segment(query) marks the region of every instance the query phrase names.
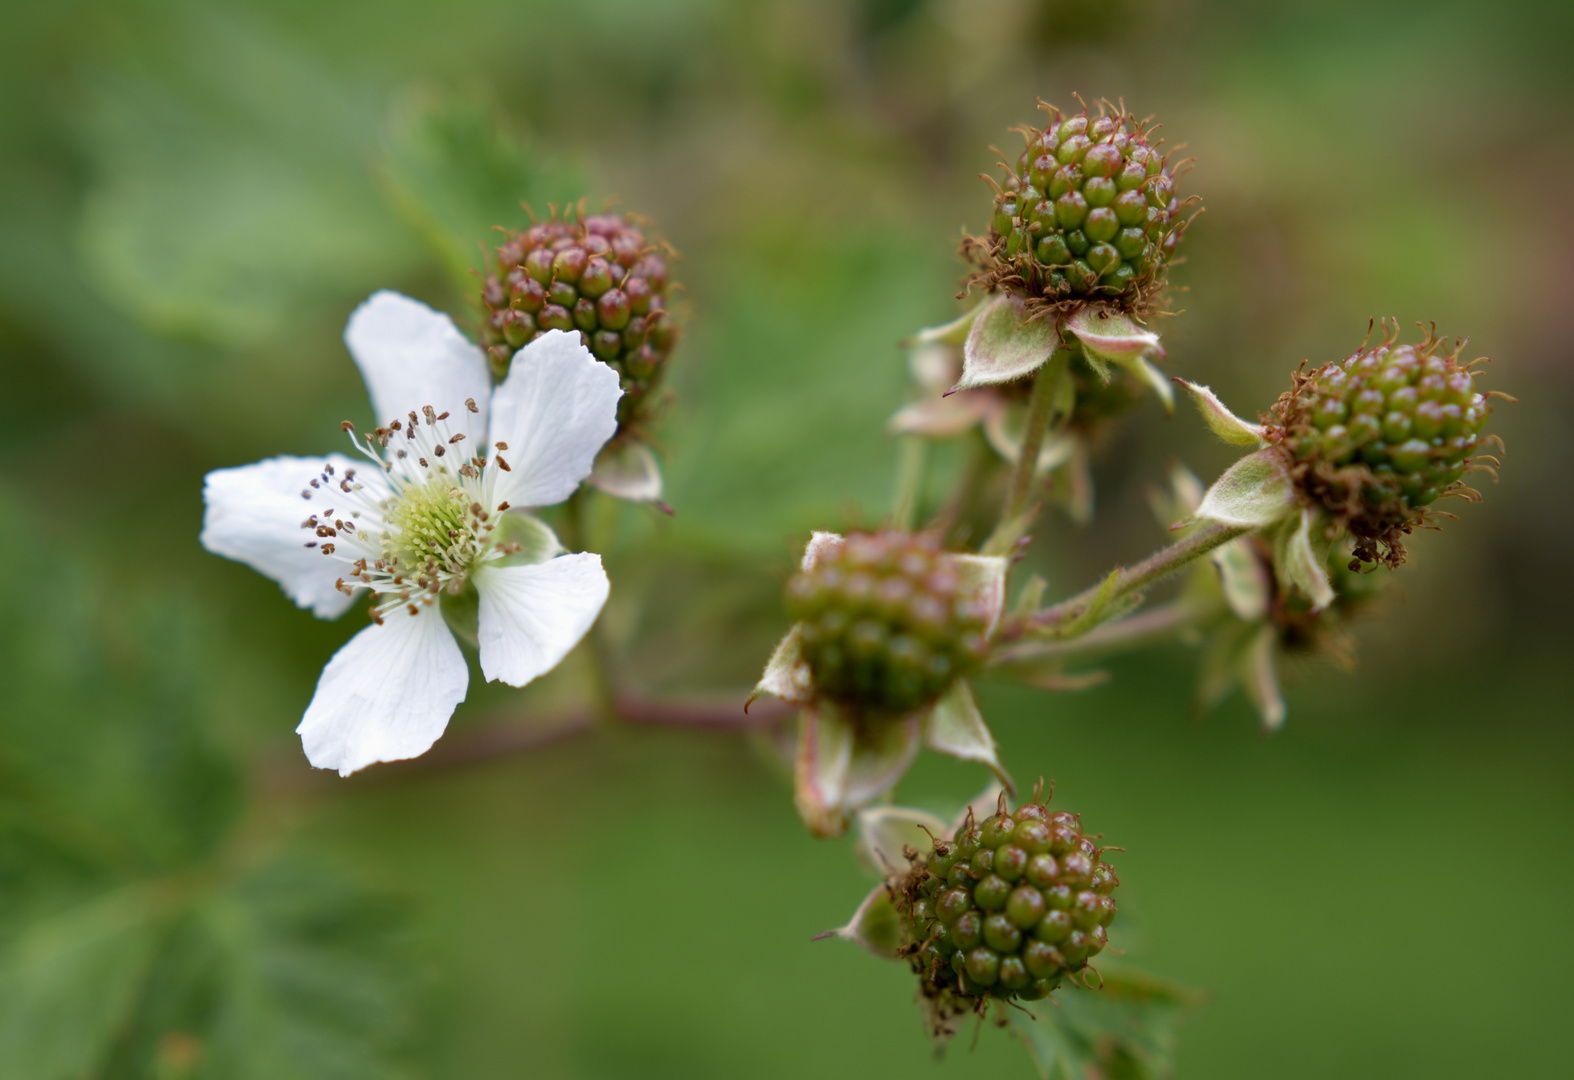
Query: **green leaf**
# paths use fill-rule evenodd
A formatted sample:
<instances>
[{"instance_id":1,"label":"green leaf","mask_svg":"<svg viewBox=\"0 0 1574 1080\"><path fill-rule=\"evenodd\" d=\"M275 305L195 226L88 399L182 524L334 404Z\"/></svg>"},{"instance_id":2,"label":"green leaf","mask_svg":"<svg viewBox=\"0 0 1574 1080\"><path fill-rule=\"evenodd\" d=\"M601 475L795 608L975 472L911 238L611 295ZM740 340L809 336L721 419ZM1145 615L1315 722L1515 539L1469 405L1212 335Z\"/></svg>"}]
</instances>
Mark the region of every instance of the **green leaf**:
<instances>
[{"instance_id":1,"label":"green leaf","mask_svg":"<svg viewBox=\"0 0 1574 1080\"><path fill-rule=\"evenodd\" d=\"M70 1080L93 1073L128 1019L147 966L160 940L155 906L145 891L119 890L34 921L0 947L0 1047L0 1080Z\"/></svg>"},{"instance_id":2,"label":"green leaf","mask_svg":"<svg viewBox=\"0 0 1574 1080\"><path fill-rule=\"evenodd\" d=\"M380 196L367 165L379 119L376 99L258 23L208 9L194 9L172 24L148 65L92 68L82 113L82 146L96 178L82 207L79 253L104 292L121 310L161 333L186 336L234 349L278 339L308 311L336 305L337 298L407 274L418 262L419 248Z\"/></svg>"},{"instance_id":3,"label":"green leaf","mask_svg":"<svg viewBox=\"0 0 1574 1080\"><path fill-rule=\"evenodd\" d=\"M1026 1043L1042 1080L1155 1080L1172 1075L1178 1025L1202 1003L1200 993L1134 969L1100 967L1104 979L1092 975L1093 989L1066 987L1056 993L1054 1003L1045 1000L1011 1012L1009 1021L1013 1032Z\"/></svg>"},{"instance_id":4,"label":"green leaf","mask_svg":"<svg viewBox=\"0 0 1574 1080\"><path fill-rule=\"evenodd\" d=\"M409 95L397 110L382 146L381 177L397 211L434 247L467 295L475 282L469 271L484 267L484 251L501 240L495 227L520 228L531 223L527 205L544 219L551 205L566 207L585 195L587 183L579 170L524 139L510 133L495 110L482 103L428 92Z\"/></svg>"},{"instance_id":5,"label":"green leaf","mask_svg":"<svg viewBox=\"0 0 1574 1080\"><path fill-rule=\"evenodd\" d=\"M1008 294L1000 294L980 309L966 339L963 368L958 388L966 388L1012 381L1029 374L1041 366L1061 342L1053 319L1029 319L1020 300Z\"/></svg>"},{"instance_id":6,"label":"green leaf","mask_svg":"<svg viewBox=\"0 0 1574 1080\"><path fill-rule=\"evenodd\" d=\"M266 1080L294 1076L348 1080L388 1080L409 1075L403 1064L415 1025L415 983L410 974L409 913L397 900L362 888L323 867L282 860L194 899L148 973L135 1010L111 1057L106 1076L146 1076L170 1056L172 1032L184 1043L194 1068L176 1074L214 1080Z\"/></svg>"}]
</instances>

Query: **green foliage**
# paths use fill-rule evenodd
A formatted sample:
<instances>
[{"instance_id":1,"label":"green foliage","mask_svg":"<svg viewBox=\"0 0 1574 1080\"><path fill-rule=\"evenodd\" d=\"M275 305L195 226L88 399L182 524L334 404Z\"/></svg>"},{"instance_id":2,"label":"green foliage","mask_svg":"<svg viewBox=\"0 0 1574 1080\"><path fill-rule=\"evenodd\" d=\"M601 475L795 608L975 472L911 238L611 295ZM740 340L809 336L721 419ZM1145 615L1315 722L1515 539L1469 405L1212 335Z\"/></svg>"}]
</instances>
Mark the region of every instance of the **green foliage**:
<instances>
[{"instance_id":1,"label":"green foliage","mask_svg":"<svg viewBox=\"0 0 1574 1080\"><path fill-rule=\"evenodd\" d=\"M377 193L367 166L378 124L377 97L257 23L192 11L161 26L170 37L151 49L145 61L100 70L90 82L79 142L93 164L95 180L84 204L78 238L82 256L105 295L123 310L160 332L237 349L276 339L292 326L301 308L315 309L343 295L348 283L406 274L419 250Z\"/></svg>"},{"instance_id":2,"label":"green foliage","mask_svg":"<svg viewBox=\"0 0 1574 1080\"><path fill-rule=\"evenodd\" d=\"M587 194L587 183L579 168L504 130L498 110L470 100L427 92L408 95L395 112L383 143L382 176L394 205L430 244L453 275L462 296L474 292L475 280L468 271L488 265L488 245L502 241L497 228L517 229L531 223L527 206L544 219L550 205L565 206Z\"/></svg>"},{"instance_id":3,"label":"green foliage","mask_svg":"<svg viewBox=\"0 0 1574 1080\"><path fill-rule=\"evenodd\" d=\"M10 686L0 721L0 1064L0 1080L66 1080L80 1076L262 1078L293 1076L363 1078L399 1076L392 1054L410 1026L409 977L401 974L400 913L385 900L308 866L249 849L233 836L243 799L238 768L217 738L205 673L210 652L200 618L179 596L154 604L133 585L114 590L66 542L40 543L25 501L0 488L0 609L17 615L0 622L0 669L28 674Z\"/></svg>"},{"instance_id":4,"label":"green foliage","mask_svg":"<svg viewBox=\"0 0 1574 1080\"><path fill-rule=\"evenodd\" d=\"M1028 1012L1013 1012L1010 1022L1013 1032L1027 1044L1043 1080L1160 1080L1173 1074L1178 1025L1201 1004L1201 994L1141 971L1126 968L1101 970L1102 980L1093 976L1090 989L1065 989L1055 996L1059 1008L1036 1002Z\"/></svg>"}]
</instances>

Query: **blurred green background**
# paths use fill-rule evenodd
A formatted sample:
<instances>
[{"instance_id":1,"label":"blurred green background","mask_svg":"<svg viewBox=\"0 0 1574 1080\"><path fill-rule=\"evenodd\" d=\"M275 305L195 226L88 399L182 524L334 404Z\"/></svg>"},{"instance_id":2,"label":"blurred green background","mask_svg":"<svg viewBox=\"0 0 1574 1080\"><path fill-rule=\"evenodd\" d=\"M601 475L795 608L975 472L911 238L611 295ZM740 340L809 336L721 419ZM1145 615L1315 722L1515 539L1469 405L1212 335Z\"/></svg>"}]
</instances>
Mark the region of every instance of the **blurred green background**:
<instances>
[{"instance_id":1,"label":"blurred green background","mask_svg":"<svg viewBox=\"0 0 1574 1080\"><path fill-rule=\"evenodd\" d=\"M579 659L522 694L473 685L431 761L341 779L309 770L292 732L326 658L361 622L318 623L259 575L198 548L203 473L275 454L339 449L338 420L371 418L339 336L348 311L375 288L395 287L470 318L460 283L488 229L587 190L654 217L680 252L689 334L675 355L677 402L664 431L671 519L605 504L600 524L615 592L604 621L652 692L740 699L784 625L777 589L808 529L875 523L888 509L897 452L881 425L908 393L900 337L955 314L957 231L985 225L985 171L1040 97L1120 97L1197 159L1181 190L1204 195L1165 335L1171 371L1214 385L1242 413L1267 408L1297 361L1346 356L1375 315L1431 321L1498 359L1490 382L1520 398L1494 421L1510 448L1501 483L1441 534L1421 536L1382 613L1362 626L1360 672L1313 666L1290 674L1288 727L1266 740L1239 699L1202 724L1186 714L1195 657L1179 646L1119 662L1111 686L1059 697L986 683L979 696L1017 776L1054 776L1062 802L1123 847L1120 942L1133 960L1209 995L1181 1034L1179 1077L1562 1076L1571 963L1570 535L1574 368L1565 324L1574 278L1571 6L1562 3L865 0L855 3L598 0L584 3L8 3L0 46L0 567L0 1078L1031 1076L1023 1050L991 1029L933 1066L902 969L810 935L844 921L867 887L845 845L808 839L780 778L745 735L686 730L558 730L585 688ZM1159 543L1141 495L1176 455L1207 477L1232 457L1184 410L1169 420L1149 402L1098 466L1100 519L1090 530L1046 524L1037 558L1060 596ZM925 758L899 790L903 800L944 810L982 786L981 770Z\"/></svg>"}]
</instances>

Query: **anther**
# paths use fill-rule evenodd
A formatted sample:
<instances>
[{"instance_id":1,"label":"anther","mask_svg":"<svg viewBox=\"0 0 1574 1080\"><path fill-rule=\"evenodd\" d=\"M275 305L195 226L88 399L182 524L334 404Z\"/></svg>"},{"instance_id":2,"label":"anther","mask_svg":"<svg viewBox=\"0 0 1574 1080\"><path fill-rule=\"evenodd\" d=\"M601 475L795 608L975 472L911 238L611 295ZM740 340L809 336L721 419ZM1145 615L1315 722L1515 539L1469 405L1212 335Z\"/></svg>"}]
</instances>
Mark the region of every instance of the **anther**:
<instances>
[{"instance_id":1,"label":"anther","mask_svg":"<svg viewBox=\"0 0 1574 1080\"><path fill-rule=\"evenodd\" d=\"M429 405L422 407L422 413L425 417L428 425L435 424L437 418L433 407Z\"/></svg>"},{"instance_id":2,"label":"anther","mask_svg":"<svg viewBox=\"0 0 1574 1080\"><path fill-rule=\"evenodd\" d=\"M444 445L438 443L434 448L434 452L436 456L441 457L446 453Z\"/></svg>"},{"instance_id":3,"label":"anther","mask_svg":"<svg viewBox=\"0 0 1574 1080\"><path fill-rule=\"evenodd\" d=\"M449 417L450 413L448 411L444 411L444 412L438 415L437 418L439 420L445 420Z\"/></svg>"},{"instance_id":4,"label":"anther","mask_svg":"<svg viewBox=\"0 0 1574 1080\"><path fill-rule=\"evenodd\" d=\"M322 553L332 555L336 547L332 543L327 543L322 545Z\"/></svg>"},{"instance_id":5,"label":"anther","mask_svg":"<svg viewBox=\"0 0 1574 1080\"><path fill-rule=\"evenodd\" d=\"M448 441L449 444L454 444L460 442L466 437L463 433L459 433L452 436Z\"/></svg>"},{"instance_id":6,"label":"anther","mask_svg":"<svg viewBox=\"0 0 1574 1080\"><path fill-rule=\"evenodd\" d=\"M347 433L351 432L355 429L353 423L347 420L341 421L341 431Z\"/></svg>"},{"instance_id":7,"label":"anther","mask_svg":"<svg viewBox=\"0 0 1574 1080\"><path fill-rule=\"evenodd\" d=\"M474 413L478 413L479 411L478 406L473 398L467 398L465 403L469 412Z\"/></svg>"},{"instance_id":8,"label":"anther","mask_svg":"<svg viewBox=\"0 0 1574 1080\"><path fill-rule=\"evenodd\" d=\"M509 449L508 443L500 441L494 444L495 448L500 451L505 451Z\"/></svg>"},{"instance_id":9,"label":"anther","mask_svg":"<svg viewBox=\"0 0 1574 1080\"><path fill-rule=\"evenodd\" d=\"M495 459L500 468L504 471L511 471L511 468L505 460L499 454Z\"/></svg>"},{"instance_id":10,"label":"anther","mask_svg":"<svg viewBox=\"0 0 1574 1080\"><path fill-rule=\"evenodd\" d=\"M510 507L510 502L505 501L498 505L497 510L499 513L507 511Z\"/></svg>"}]
</instances>

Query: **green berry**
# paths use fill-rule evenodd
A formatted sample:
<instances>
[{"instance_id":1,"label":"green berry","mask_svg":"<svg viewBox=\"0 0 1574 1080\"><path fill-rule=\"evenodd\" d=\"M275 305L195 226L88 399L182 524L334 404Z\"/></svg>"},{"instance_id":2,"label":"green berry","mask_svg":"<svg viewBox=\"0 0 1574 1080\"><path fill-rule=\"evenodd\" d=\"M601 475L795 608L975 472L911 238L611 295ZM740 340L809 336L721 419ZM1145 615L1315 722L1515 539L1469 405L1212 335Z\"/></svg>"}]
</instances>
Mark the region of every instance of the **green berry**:
<instances>
[{"instance_id":1,"label":"green berry","mask_svg":"<svg viewBox=\"0 0 1574 1080\"><path fill-rule=\"evenodd\" d=\"M1473 371L1458 362L1458 349L1444 352L1442 340L1431 334L1417 346L1389 341L1359 350L1341 362L1294 374L1294 387L1274 404L1267 435L1288 458L1297 487L1308 504L1322 509L1356 539L1350 568L1377 561L1396 567L1404 558L1401 536L1434 516L1426 509L1444 495L1459 494L1472 501L1479 496L1461 480L1477 461L1496 462L1496 458L1480 452L1485 422L1491 411L1486 395L1475 390Z\"/></svg>"},{"instance_id":2,"label":"green berry","mask_svg":"<svg viewBox=\"0 0 1574 1080\"><path fill-rule=\"evenodd\" d=\"M1095 302L1131 313L1150 309L1190 216L1175 192L1175 175L1143 122L1104 101L1096 117L1087 112L1065 118L1056 108L1039 103L1050 118L1044 129L1025 128L1026 146L997 193L988 235L964 241L964 252L978 267L971 280L989 291L1004 289L1052 306L1071 307Z\"/></svg>"},{"instance_id":3,"label":"green berry","mask_svg":"<svg viewBox=\"0 0 1574 1080\"><path fill-rule=\"evenodd\" d=\"M956 679L978 668L986 652L986 614L965 590L958 571L944 558L936 535L889 531L849 535L841 547L789 581L786 591L787 614L800 625L802 648L817 692L867 717L905 715L936 700ZM982 847L992 860L998 841L992 836Z\"/></svg>"},{"instance_id":4,"label":"green berry","mask_svg":"<svg viewBox=\"0 0 1574 1080\"><path fill-rule=\"evenodd\" d=\"M667 313L668 257L623 215L607 214L537 223L506 238L482 287L482 337L497 377L504 377L514 352L547 330L578 331L592 354L619 372L624 395L619 403L620 432L647 418L677 334Z\"/></svg>"},{"instance_id":5,"label":"green berry","mask_svg":"<svg viewBox=\"0 0 1574 1080\"><path fill-rule=\"evenodd\" d=\"M1003 795L997 814L979 823L970 818L949 838L938 838L927 853L908 853L913 868L891 888L903 921L904 954L920 978L921 991L935 1003L934 1015L943 1018L979 1008L990 999L1035 1000L1052 992L1064 978L1081 970L1107 946L1107 928L1117 908L1110 894L1119 882L1094 839L1083 834L1075 814L1049 812L1043 802L1029 802L1008 813ZM976 866L982 863L992 871L958 883L955 871L959 865ZM1059 860L1046 850L1057 843L1064 853ZM1007 867L1019 874L1014 884L1007 880Z\"/></svg>"}]
</instances>

